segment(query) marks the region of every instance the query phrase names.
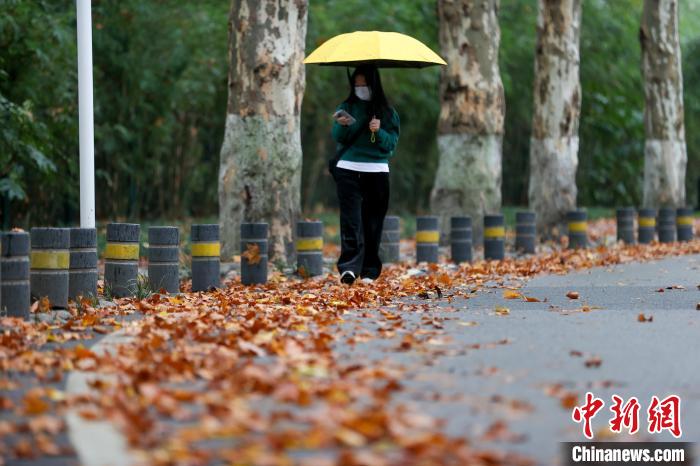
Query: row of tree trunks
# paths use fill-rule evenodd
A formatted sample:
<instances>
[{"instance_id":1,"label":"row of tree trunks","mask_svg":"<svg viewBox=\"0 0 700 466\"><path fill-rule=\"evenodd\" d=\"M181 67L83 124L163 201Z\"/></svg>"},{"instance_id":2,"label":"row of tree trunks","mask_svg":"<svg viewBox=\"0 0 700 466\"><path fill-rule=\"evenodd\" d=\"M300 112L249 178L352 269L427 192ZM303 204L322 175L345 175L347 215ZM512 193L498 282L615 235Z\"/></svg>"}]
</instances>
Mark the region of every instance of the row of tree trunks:
<instances>
[{"instance_id":1,"label":"row of tree trunks","mask_svg":"<svg viewBox=\"0 0 700 466\"><path fill-rule=\"evenodd\" d=\"M270 257L289 264L293 259L293 227L300 211L301 146L299 116L305 81L303 61L307 20L307 0L232 0L229 23L230 58L229 95L225 137L221 152L219 190L224 258L239 253L239 224L244 221L264 221L270 224ZM449 216L469 213L473 217L475 238L480 238L482 214L501 209L501 166L505 111L504 91L498 65L500 34L498 19L499 0L437 0L441 52L449 65L442 72L440 92L441 110L438 126L439 164L431 197L431 210L442 217L443 238L447 238ZM535 60L534 101L530 155L529 204L537 214L539 231L549 237L560 231L566 212L576 207L576 171L578 163L578 131L581 101L579 42L581 26L581 0L538 0L537 41ZM640 33L645 99L645 149L644 204L653 207L685 204L684 184L686 159L677 0L645 0Z\"/></svg>"},{"instance_id":2,"label":"row of tree trunks","mask_svg":"<svg viewBox=\"0 0 700 466\"><path fill-rule=\"evenodd\" d=\"M440 88L441 109L438 126L438 146L440 159L431 196L431 211L441 216L442 239L448 240L450 215L472 215L474 238L481 238L483 213L498 212L501 207L502 142L504 129L505 107L504 91L499 69L498 58L500 35L498 20L499 0L438 0L439 37L442 54L448 65L442 72Z\"/></svg>"},{"instance_id":3,"label":"row of tree trunks","mask_svg":"<svg viewBox=\"0 0 700 466\"><path fill-rule=\"evenodd\" d=\"M239 253L239 226L241 222L267 222L270 227L269 253L271 259L290 264L294 260L293 227L300 213L301 168L300 111L305 85L304 55L307 24L307 0L232 0L229 21L229 95L225 135L220 157L219 186L219 214L222 231L222 256L228 258Z\"/></svg>"}]
</instances>

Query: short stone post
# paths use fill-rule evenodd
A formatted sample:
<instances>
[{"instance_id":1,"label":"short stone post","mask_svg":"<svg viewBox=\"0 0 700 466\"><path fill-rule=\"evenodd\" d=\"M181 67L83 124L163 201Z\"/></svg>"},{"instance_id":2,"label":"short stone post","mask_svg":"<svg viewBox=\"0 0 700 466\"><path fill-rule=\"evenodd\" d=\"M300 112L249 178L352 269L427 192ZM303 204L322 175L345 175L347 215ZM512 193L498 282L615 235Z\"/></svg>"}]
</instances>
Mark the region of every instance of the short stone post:
<instances>
[{"instance_id":1,"label":"short stone post","mask_svg":"<svg viewBox=\"0 0 700 466\"><path fill-rule=\"evenodd\" d=\"M29 318L30 304L30 235L25 232L3 232L0 236L0 314L10 317Z\"/></svg>"},{"instance_id":2,"label":"short stone post","mask_svg":"<svg viewBox=\"0 0 700 466\"><path fill-rule=\"evenodd\" d=\"M190 234L192 263L191 267L192 279L191 291L206 291L220 287L220 230L218 224L192 224Z\"/></svg>"},{"instance_id":3,"label":"short stone post","mask_svg":"<svg viewBox=\"0 0 700 466\"><path fill-rule=\"evenodd\" d=\"M97 248L97 234L95 228L70 228L70 248L69 285L69 299L76 300L82 297L97 299L97 284L98 276L97 265L98 261Z\"/></svg>"},{"instance_id":4,"label":"short stone post","mask_svg":"<svg viewBox=\"0 0 700 466\"><path fill-rule=\"evenodd\" d=\"M31 267L30 280L31 294L34 299L48 298L51 307L66 308L68 304L70 232L68 228L31 228L31 250L30 261Z\"/></svg>"},{"instance_id":5,"label":"short stone post","mask_svg":"<svg viewBox=\"0 0 700 466\"><path fill-rule=\"evenodd\" d=\"M241 283L245 285L258 284L263 284L267 282L268 242L268 223L242 223L240 229L241 261Z\"/></svg>"},{"instance_id":6,"label":"short stone post","mask_svg":"<svg viewBox=\"0 0 700 466\"><path fill-rule=\"evenodd\" d=\"M450 231L451 259L456 265L464 262L470 262L472 259L472 224L470 216L453 216L450 220Z\"/></svg>"},{"instance_id":7,"label":"short stone post","mask_svg":"<svg viewBox=\"0 0 700 466\"><path fill-rule=\"evenodd\" d=\"M179 228L170 226L151 226L148 231L148 273L149 281L154 291L164 290L168 293L179 293Z\"/></svg>"},{"instance_id":8,"label":"short stone post","mask_svg":"<svg viewBox=\"0 0 700 466\"><path fill-rule=\"evenodd\" d=\"M109 223L107 227L107 244L104 252L105 262L105 293L117 298L135 295L137 287L139 255L140 254L139 245L140 225L127 223Z\"/></svg>"},{"instance_id":9,"label":"short stone post","mask_svg":"<svg viewBox=\"0 0 700 466\"><path fill-rule=\"evenodd\" d=\"M438 251L440 234L439 233L439 218L436 216L418 216L416 219L416 262L438 263Z\"/></svg>"}]
</instances>

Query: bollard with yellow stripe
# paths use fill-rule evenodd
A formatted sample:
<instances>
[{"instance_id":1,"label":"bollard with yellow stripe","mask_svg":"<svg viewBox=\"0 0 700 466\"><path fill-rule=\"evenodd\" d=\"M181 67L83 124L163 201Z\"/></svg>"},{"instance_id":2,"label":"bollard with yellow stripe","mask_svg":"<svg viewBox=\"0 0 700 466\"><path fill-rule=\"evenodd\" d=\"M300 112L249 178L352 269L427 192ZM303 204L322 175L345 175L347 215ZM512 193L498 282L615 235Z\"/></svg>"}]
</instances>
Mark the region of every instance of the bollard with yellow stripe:
<instances>
[{"instance_id":1,"label":"bollard with yellow stripe","mask_svg":"<svg viewBox=\"0 0 700 466\"><path fill-rule=\"evenodd\" d=\"M303 277L309 277L321 275L323 267L323 223L320 221L298 221L297 226L296 253L297 253L297 273Z\"/></svg>"},{"instance_id":2,"label":"bollard with yellow stripe","mask_svg":"<svg viewBox=\"0 0 700 466\"><path fill-rule=\"evenodd\" d=\"M505 234L504 217L502 214L484 215L483 243L484 245L484 260L503 260L505 256Z\"/></svg>"},{"instance_id":3,"label":"bollard with yellow stripe","mask_svg":"<svg viewBox=\"0 0 700 466\"><path fill-rule=\"evenodd\" d=\"M63 308L68 306L70 232L69 228L32 228L31 232L30 275L30 286L32 298L37 300L47 297L52 307Z\"/></svg>"},{"instance_id":4,"label":"bollard with yellow stripe","mask_svg":"<svg viewBox=\"0 0 700 466\"><path fill-rule=\"evenodd\" d=\"M417 263L425 262L428 263L438 263L438 249L440 236L439 227L439 218L436 216L418 216L416 219L416 259Z\"/></svg>"},{"instance_id":5,"label":"bollard with yellow stripe","mask_svg":"<svg viewBox=\"0 0 700 466\"><path fill-rule=\"evenodd\" d=\"M638 211L638 242L641 244L648 244L654 241L656 232L656 210L652 208L640 208Z\"/></svg>"},{"instance_id":6,"label":"bollard with yellow stripe","mask_svg":"<svg viewBox=\"0 0 700 466\"><path fill-rule=\"evenodd\" d=\"M204 291L220 287L220 230L218 224L193 224L191 227L192 283L192 291Z\"/></svg>"},{"instance_id":7,"label":"bollard with yellow stripe","mask_svg":"<svg viewBox=\"0 0 700 466\"><path fill-rule=\"evenodd\" d=\"M587 211L580 209L573 211L569 211L566 216L568 231L569 245L569 249L588 248L587 222Z\"/></svg>"},{"instance_id":8,"label":"bollard with yellow stripe","mask_svg":"<svg viewBox=\"0 0 700 466\"><path fill-rule=\"evenodd\" d=\"M676 212L676 217L677 237L678 241L691 241L694 235L693 226L694 226L693 211L692 207L684 207L682 208L678 208Z\"/></svg>"},{"instance_id":9,"label":"bollard with yellow stripe","mask_svg":"<svg viewBox=\"0 0 700 466\"><path fill-rule=\"evenodd\" d=\"M114 297L120 297L133 296L136 292L138 273L138 265L140 253L139 245L140 225L128 223L109 223L107 227L107 244L104 252L105 264L105 292Z\"/></svg>"},{"instance_id":10,"label":"bollard with yellow stripe","mask_svg":"<svg viewBox=\"0 0 700 466\"><path fill-rule=\"evenodd\" d=\"M663 207L658 210L657 227L659 242L664 243L671 243L676 241L676 209L671 207Z\"/></svg>"}]
</instances>

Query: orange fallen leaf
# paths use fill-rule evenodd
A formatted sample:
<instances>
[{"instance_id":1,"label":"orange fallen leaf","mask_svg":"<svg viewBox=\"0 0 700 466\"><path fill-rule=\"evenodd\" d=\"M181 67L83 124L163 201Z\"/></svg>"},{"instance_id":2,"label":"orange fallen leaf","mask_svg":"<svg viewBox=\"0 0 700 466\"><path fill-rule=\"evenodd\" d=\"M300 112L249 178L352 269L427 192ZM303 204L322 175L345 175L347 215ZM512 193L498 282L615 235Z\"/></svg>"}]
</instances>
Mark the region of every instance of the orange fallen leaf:
<instances>
[{"instance_id":1,"label":"orange fallen leaf","mask_svg":"<svg viewBox=\"0 0 700 466\"><path fill-rule=\"evenodd\" d=\"M578 402L578 395L573 392L567 392L560 397L560 404L562 408L567 409L572 409L577 406Z\"/></svg>"},{"instance_id":2,"label":"orange fallen leaf","mask_svg":"<svg viewBox=\"0 0 700 466\"><path fill-rule=\"evenodd\" d=\"M525 301L530 302L541 302L541 300L535 297L532 297L526 296L524 297Z\"/></svg>"},{"instance_id":3,"label":"orange fallen leaf","mask_svg":"<svg viewBox=\"0 0 700 466\"><path fill-rule=\"evenodd\" d=\"M31 416L38 415L45 413L49 408L49 404L37 395L32 393L29 393L24 397L23 402L23 407L24 413Z\"/></svg>"},{"instance_id":4,"label":"orange fallen leaf","mask_svg":"<svg viewBox=\"0 0 700 466\"><path fill-rule=\"evenodd\" d=\"M506 299L518 299L522 297L523 296L519 293L515 291L511 290L505 290L503 293L503 297Z\"/></svg>"},{"instance_id":5,"label":"orange fallen leaf","mask_svg":"<svg viewBox=\"0 0 700 466\"><path fill-rule=\"evenodd\" d=\"M254 243L248 243L246 247L246 251L240 255L247 260L249 264L253 265L258 264L261 260L260 250L258 244Z\"/></svg>"},{"instance_id":6,"label":"orange fallen leaf","mask_svg":"<svg viewBox=\"0 0 700 466\"><path fill-rule=\"evenodd\" d=\"M579 293L575 291L571 291L566 294L566 296L570 299L579 299Z\"/></svg>"},{"instance_id":7,"label":"orange fallen leaf","mask_svg":"<svg viewBox=\"0 0 700 466\"><path fill-rule=\"evenodd\" d=\"M652 322L653 320L653 316L648 316L647 318L644 313L640 313L638 316L637 321L640 322Z\"/></svg>"}]
</instances>

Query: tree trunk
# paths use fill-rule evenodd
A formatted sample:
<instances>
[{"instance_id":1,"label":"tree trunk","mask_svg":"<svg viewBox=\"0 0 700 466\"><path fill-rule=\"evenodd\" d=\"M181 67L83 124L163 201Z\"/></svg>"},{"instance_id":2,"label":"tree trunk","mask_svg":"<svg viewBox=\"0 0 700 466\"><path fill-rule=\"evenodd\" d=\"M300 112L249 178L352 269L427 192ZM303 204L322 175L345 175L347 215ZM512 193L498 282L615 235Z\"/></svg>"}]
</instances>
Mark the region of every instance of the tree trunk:
<instances>
[{"instance_id":1,"label":"tree trunk","mask_svg":"<svg viewBox=\"0 0 700 466\"><path fill-rule=\"evenodd\" d=\"M438 0L439 35L442 54L449 65L442 71L440 88L441 98L441 110L438 127L438 146L440 158L431 197L431 208L433 213L440 216L443 238L448 239L450 216L468 214L472 216L474 237L477 243L481 241L483 213L500 211L501 204L501 168L505 107L504 92L499 70L498 57L500 38L498 19L499 0Z\"/></svg>"},{"instance_id":2,"label":"tree trunk","mask_svg":"<svg viewBox=\"0 0 700 466\"><path fill-rule=\"evenodd\" d=\"M545 237L552 237L558 232L556 228L563 225L566 212L575 208L577 195L576 176L579 143L578 132L581 98L579 75L579 45L581 18L581 0L538 0L537 39L535 62L534 101L530 155L529 205L536 212L538 229Z\"/></svg>"},{"instance_id":3,"label":"tree trunk","mask_svg":"<svg viewBox=\"0 0 700 466\"><path fill-rule=\"evenodd\" d=\"M645 107L644 119L646 132L644 178L644 205L648 207L673 206L681 207L685 205L685 178L687 159L684 126L683 88L678 25L678 0L645 0L640 31L642 58L641 68L644 79Z\"/></svg>"},{"instance_id":4,"label":"tree trunk","mask_svg":"<svg viewBox=\"0 0 700 466\"><path fill-rule=\"evenodd\" d=\"M220 158L219 185L219 212L222 231L222 258L227 259L239 253L239 228L242 221L268 222L270 229L269 250L270 258L289 264L294 260L293 228L300 211L301 150L300 133L300 110L305 84L305 74L303 62L307 22L307 0L232 0L229 21L229 94L225 133Z\"/></svg>"}]
</instances>

